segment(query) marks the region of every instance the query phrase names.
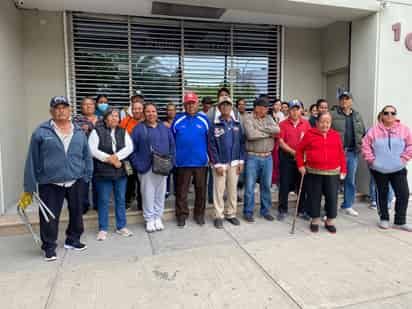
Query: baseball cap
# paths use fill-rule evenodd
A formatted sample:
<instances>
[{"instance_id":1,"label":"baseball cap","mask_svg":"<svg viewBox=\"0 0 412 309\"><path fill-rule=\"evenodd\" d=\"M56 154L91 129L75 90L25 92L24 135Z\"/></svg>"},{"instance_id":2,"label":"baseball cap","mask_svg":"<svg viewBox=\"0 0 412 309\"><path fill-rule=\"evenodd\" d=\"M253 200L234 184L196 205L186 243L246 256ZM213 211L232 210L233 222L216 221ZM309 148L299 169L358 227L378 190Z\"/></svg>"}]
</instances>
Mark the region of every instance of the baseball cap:
<instances>
[{"instance_id":1,"label":"baseball cap","mask_svg":"<svg viewBox=\"0 0 412 309\"><path fill-rule=\"evenodd\" d=\"M225 103L228 103L232 105L233 105L233 103L230 97L228 96L222 96L219 98L218 105Z\"/></svg>"},{"instance_id":2,"label":"baseball cap","mask_svg":"<svg viewBox=\"0 0 412 309\"><path fill-rule=\"evenodd\" d=\"M269 105L269 104L268 100L264 97L258 97L254 102L254 107L259 106L268 107Z\"/></svg>"},{"instance_id":3,"label":"baseball cap","mask_svg":"<svg viewBox=\"0 0 412 309\"><path fill-rule=\"evenodd\" d=\"M353 97L351 93L347 91L342 92L339 96L339 100L341 100L345 98L352 99Z\"/></svg>"},{"instance_id":4,"label":"baseball cap","mask_svg":"<svg viewBox=\"0 0 412 309\"><path fill-rule=\"evenodd\" d=\"M288 104L290 109L296 107L302 108L300 107L302 107L302 103L297 99L295 99L291 100Z\"/></svg>"},{"instance_id":5,"label":"baseball cap","mask_svg":"<svg viewBox=\"0 0 412 309\"><path fill-rule=\"evenodd\" d=\"M198 101L198 95L197 97L196 93L192 92L189 92L185 94L184 99L184 103L195 102L197 103Z\"/></svg>"},{"instance_id":6,"label":"baseball cap","mask_svg":"<svg viewBox=\"0 0 412 309\"><path fill-rule=\"evenodd\" d=\"M66 105L67 106L71 106L71 105L66 97L62 96L55 96L51 98L50 103L50 107L53 108L60 104Z\"/></svg>"}]
</instances>

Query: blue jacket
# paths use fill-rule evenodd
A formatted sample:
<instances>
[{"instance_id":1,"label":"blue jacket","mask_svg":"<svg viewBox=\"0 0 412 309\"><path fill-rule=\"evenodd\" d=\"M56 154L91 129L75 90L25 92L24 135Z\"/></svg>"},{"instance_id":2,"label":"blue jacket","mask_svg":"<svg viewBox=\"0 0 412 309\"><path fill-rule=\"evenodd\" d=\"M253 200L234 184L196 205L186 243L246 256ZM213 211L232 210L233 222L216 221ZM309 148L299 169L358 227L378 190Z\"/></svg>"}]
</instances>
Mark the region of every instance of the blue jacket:
<instances>
[{"instance_id":1,"label":"blue jacket","mask_svg":"<svg viewBox=\"0 0 412 309\"><path fill-rule=\"evenodd\" d=\"M241 124L236 119L229 122L225 121L221 118L212 124L209 133L209 157L213 165L222 165L239 163L243 163L245 157L244 136Z\"/></svg>"},{"instance_id":2,"label":"blue jacket","mask_svg":"<svg viewBox=\"0 0 412 309\"><path fill-rule=\"evenodd\" d=\"M202 167L207 166L208 162L207 145L209 122L207 117L199 113L194 116L191 116L186 113L180 113L175 118L172 124L171 129L175 138L176 148L176 167Z\"/></svg>"},{"instance_id":3,"label":"blue jacket","mask_svg":"<svg viewBox=\"0 0 412 309\"><path fill-rule=\"evenodd\" d=\"M24 179L24 192L36 192L36 184L42 184L61 183L76 180L82 178L89 183L93 173L93 164L92 157L89 150L87 138L82 129L75 124L72 138L66 155L63 144L53 128L50 120L43 123L33 132L27 157L25 166Z\"/></svg>"},{"instance_id":4,"label":"blue jacket","mask_svg":"<svg viewBox=\"0 0 412 309\"><path fill-rule=\"evenodd\" d=\"M173 135L171 132L163 123L159 122L156 128L153 128L143 123L138 124L133 130L131 136L134 146L134 150L129 157L129 159L134 168L141 174L148 172L152 165L152 153L150 145L154 151L162 155L171 155L174 163L175 161L175 144Z\"/></svg>"}]
</instances>

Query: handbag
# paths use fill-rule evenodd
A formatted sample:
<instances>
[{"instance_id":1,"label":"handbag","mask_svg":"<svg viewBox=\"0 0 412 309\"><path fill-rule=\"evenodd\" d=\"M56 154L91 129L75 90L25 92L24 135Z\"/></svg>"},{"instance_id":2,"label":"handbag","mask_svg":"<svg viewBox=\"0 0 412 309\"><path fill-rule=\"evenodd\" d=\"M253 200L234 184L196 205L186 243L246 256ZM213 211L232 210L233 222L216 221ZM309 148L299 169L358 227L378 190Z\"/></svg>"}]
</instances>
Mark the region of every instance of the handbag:
<instances>
[{"instance_id":1,"label":"handbag","mask_svg":"<svg viewBox=\"0 0 412 309\"><path fill-rule=\"evenodd\" d=\"M173 168L172 156L170 154L164 155L159 153L154 150L151 143L149 138L147 129L146 124L143 124L146 137L146 140L149 144L152 157L152 172L155 174L164 176L168 176Z\"/></svg>"}]
</instances>

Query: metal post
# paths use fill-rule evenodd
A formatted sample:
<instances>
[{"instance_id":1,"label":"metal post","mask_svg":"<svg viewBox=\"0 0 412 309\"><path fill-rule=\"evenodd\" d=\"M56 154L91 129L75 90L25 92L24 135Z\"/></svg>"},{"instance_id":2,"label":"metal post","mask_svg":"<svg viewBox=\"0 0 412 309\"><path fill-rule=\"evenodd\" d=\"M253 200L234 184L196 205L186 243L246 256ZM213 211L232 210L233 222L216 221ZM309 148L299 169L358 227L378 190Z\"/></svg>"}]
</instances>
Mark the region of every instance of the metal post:
<instances>
[{"instance_id":1,"label":"metal post","mask_svg":"<svg viewBox=\"0 0 412 309\"><path fill-rule=\"evenodd\" d=\"M233 100L234 94L234 74L235 70L234 65L234 50L233 43L234 45L233 34L233 27L234 29L233 23L230 28L230 64L229 71L230 89L230 94Z\"/></svg>"},{"instance_id":2,"label":"metal post","mask_svg":"<svg viewBox=\"0 0 412 309\"><path fill-rule=\"evenodd\" d=\"M128 62L129 82L129 96L132 96L133 94L133 81L132 62L132 49L131 30L131 18L132 17L128 16Z\"/></svg>"},{"instance_id":3,"label":"metal post","mask_svg":"<svg viewBox=\"0 0 412 309\"><path fill-rule=\"evenodd\" d=\"M183 103L183 99L185 91L185 86L184 67L184 22L185 21L181 20L181 41L180 56L181 62L180 60L181 68L181 85L182 95L181 100Z\"/></svg>"}]
</instances>

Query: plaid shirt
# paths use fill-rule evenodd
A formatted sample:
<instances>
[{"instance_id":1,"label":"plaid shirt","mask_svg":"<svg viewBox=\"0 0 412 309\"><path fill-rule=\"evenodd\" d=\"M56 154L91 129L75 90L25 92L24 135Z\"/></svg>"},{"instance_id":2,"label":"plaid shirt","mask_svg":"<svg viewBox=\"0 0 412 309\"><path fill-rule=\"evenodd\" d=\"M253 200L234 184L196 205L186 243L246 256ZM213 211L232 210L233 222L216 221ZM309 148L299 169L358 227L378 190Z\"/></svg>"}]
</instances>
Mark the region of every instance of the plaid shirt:
<instances>
[{"instance_id":1,"label":"plaid shirt","mask_svg":"<svg viewBox=\"0 0 412 309\"><path fill-rule=\"evenodd\" d=\"M75 116L73 120L73 122L77 124L81 129L83 129L88 138L91 132L95 127L95 125L85 116L80 114L76 116Z\"/></svg>"}]
</instances>

